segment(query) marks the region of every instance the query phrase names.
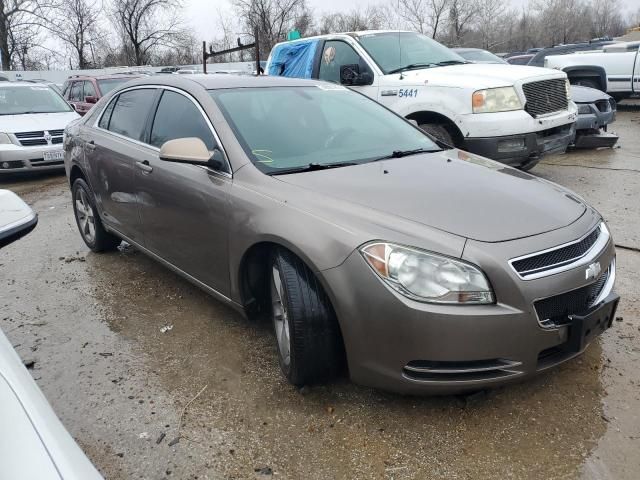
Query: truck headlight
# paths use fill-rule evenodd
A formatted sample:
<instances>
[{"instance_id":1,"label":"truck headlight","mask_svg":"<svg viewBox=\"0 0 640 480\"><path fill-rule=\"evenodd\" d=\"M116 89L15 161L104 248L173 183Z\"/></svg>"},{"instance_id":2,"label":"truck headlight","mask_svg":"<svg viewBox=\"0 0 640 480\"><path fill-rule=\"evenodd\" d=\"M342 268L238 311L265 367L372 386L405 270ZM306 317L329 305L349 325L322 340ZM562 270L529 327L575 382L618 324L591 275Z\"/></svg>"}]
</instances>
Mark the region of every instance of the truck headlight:
<instances>
[{"instance_id":1,"label":"truck headlight","mask_svg":"<svg viewBox=\"0 0 640 480\"><path fill-rule=\"evenodd\" d=\"M518 96L514 87L501 87L496 88L481 90L474 92L472 98L473 113L492 113L519 110L523 108L522 104Z\"/></svg>"},{"instance_id":2,"label":"truck headlight","mask_svg":"<svg viewBox=\"0 0 640 480\"><path fill-rule=\"evenodd\" d=\"M567 99L570 100L571 100L571 85L568 79L565 80L565 84Z\"/></svg>"},{"instance_id":3,"label":"truck headlight","mask_svg":"<svg viewBox=\"0 0 640 480\"><path fill-rule=\"evenodd\" d=\"M474 265L430 252L384 242L372 242L360 248L361 254L377 275L386 283L404 296L422 302L446 304L490 304L495 302L493 292L484 273Z\"/></svg>"},{"instance_id":4,"label":"truck headlight","mask_svg":"<svg viewBox=\"0 0 640 480\"><path fill-rule=\"evenodd\" d=\"M13 143L9 137L6 133L0 133L0 144L11 144Z\"/></svg>"}]
</instances>

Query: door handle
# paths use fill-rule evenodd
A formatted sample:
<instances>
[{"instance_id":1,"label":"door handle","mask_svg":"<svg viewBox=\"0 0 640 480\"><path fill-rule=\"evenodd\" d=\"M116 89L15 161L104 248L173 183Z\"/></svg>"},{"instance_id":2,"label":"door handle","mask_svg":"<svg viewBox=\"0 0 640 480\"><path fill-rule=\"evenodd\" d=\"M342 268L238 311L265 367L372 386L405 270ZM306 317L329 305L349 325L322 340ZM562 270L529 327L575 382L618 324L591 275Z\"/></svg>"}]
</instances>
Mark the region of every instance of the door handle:
<instances>
[{"instance_id":1,"label":"door handle","mask_svg":"<svg viewBox=\"0 0 640 480\"><path fill-rule=\"evenodd\" d=\"M144 161L136 161L136 166L144 172L149 173L153 171L153 167L150 166L148 161L146 160Z\"/></svg>"},{"instance_id":2,"label":"door handle","mask_svg":"<svg viewBox=\"0 0 640 480\"><path fill-rule=\"evenodd\" d=\"M85 142L85 147L87 150L91 150L91 151L95 150L96 146L94 141L92 140L86 143Z\"/></svg>"}]
</instances>

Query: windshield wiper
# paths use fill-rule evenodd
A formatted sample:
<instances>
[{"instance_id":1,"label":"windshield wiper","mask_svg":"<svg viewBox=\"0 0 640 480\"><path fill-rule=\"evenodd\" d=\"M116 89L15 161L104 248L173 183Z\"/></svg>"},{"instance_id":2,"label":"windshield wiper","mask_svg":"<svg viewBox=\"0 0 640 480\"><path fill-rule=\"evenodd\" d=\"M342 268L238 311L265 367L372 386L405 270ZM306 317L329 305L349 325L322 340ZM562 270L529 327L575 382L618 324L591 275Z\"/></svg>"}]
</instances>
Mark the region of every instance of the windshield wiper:
<instances>
[{"instance_id":1,"label":"windshield wiper","mask_svg":"<svg viewBox=\"0 0 640 480\"><path fill-rule=\"evenodd\" d=\"M459 64L465 64L472 63L468 61L454 60L445 60L447 61L436 62L435 65L439 66L443 66Z\"/></svg>"},{"instance_id":2,"label":"windshield wiper","mask_svg":"<svg viewBox=\"0 0 640 480\"><path fill-rule=\"evenodd\" d=\"M417 68L421 68L430 67L436 65L438 65L434 63L414 63L408 65L391 70L386 73L388 74L392 74L401 72L407 70L409 70Z\"/></svg>"},{"instance_id":3,"label":"windshield wiper","mask_svg":"<svg viewBox=\"0 0 640 480\"><path fill-rule=\"evenodd\" d=\"M278 175L285 174L298 173L321 170L357 165L357 162L341 162L322 164L313 162L306 165L285 169L281 169L270 172L267 172L267 175Z\"/></svg>"},{"instance_id":4,"label":"windshield wiper","mask_svg":"<svg viewBox=\"0 0 640 480\"><path fill-rule=\"evenodd\" d=\"M400 158L407 156L419 154L424 153L431 153L441 151L441 149L431 149L417 148L419 149L407 150L394 150L391 154L376 158L371 161L377 161L389 159Z\"/></svg>"}]
</instances>

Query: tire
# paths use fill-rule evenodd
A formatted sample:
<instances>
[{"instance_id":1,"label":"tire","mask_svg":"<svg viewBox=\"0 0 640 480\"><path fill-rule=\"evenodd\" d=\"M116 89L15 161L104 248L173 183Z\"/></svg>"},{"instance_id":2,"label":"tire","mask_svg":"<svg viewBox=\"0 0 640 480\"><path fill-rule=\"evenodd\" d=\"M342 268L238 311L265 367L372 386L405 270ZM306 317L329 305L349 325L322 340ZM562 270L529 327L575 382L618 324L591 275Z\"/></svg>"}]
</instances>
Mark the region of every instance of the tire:
<instances>
[{"instance_id":1,"label":"tire","mask_svg":"<svg viewBox=\"0 0 640 480\"><path fill-rule=\"evenodd\" d=\"M86 245L94 252L100 252L113 250L122 242L119 238L107 232L104 228L95 205L95 199L90 188L83 178L77 178L72 185L72 200L75 219L82 238Z\"/></svg>"},{"instance_id":2,"label":"tire","mask_svg":"<svg viewBox=\"0 0 640 480\"><path fill-rule=\"evenodd\" d=\"M290 383L298 387L328 380L338 374L342 361L342 343L336 316L328 298L321 285L311 270L293 253L283 248L279 248L272 252L269 273L270 293L272 305L271 314L275 333L280 366L283 373Z\"/></svg>"},{"instance_id":3,"label":"tire","mask_svg":"<svg viewBox=\"0 0 640 480\"><path fill-rule=\"evenodd\" d=\"M437 140L449 146L454 147L455 143L450 133L444 125L438 124L433 124L427 123L425 124L420 124L419 127L424 131L433 137Z\"/></svg>"},{"instance_id":4,"label":"tire","mask_svg":"<svg viewBox=\"0 0 640 480\"><path fill-rule=\"evenodd\" d=\"M599 90L602 90L599 83L595 80L587 78L576 78L574 79L570 79L570 83L573 85L577 85L592 88Z\"/></svg>"}]
</instances>

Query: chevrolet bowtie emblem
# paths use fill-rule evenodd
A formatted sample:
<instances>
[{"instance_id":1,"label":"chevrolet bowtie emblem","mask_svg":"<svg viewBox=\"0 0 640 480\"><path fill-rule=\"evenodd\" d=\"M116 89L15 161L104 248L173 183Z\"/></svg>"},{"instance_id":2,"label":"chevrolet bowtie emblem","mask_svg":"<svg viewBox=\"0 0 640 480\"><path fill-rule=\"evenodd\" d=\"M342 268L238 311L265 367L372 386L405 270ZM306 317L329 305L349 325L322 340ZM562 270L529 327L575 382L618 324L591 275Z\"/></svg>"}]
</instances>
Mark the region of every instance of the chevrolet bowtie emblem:
<instances>
[{"instance_id":1,"label":"chevrolet bowtie emblem","mask_svg":"<svg viewBox=\"0 0 640 480\"><path fill-rule=\"evenodd\" d=\"M599 275L601 271L601 267L599 262L595 262L595 263L590 264L585 271L585 275L587 280L593 278L594 279Z\"/></svg>"}]
</instances>

